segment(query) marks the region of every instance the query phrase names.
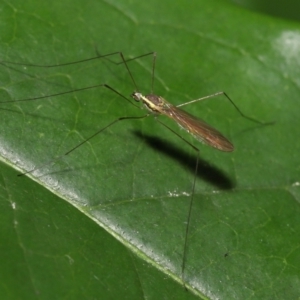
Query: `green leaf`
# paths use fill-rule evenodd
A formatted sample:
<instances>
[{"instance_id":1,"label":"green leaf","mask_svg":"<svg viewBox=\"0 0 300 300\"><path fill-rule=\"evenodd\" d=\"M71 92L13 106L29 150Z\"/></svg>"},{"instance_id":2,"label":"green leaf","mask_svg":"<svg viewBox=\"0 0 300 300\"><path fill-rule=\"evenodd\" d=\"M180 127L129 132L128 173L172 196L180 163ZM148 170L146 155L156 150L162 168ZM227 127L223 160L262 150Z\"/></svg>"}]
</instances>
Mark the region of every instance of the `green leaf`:
<instances>
[{"instance_id":1,"label":"green leaf","mask_svg":"<svg viewBox=\"0 0 300 300\"><path fill-rule=\"evenodd\" d=\"M0 131L1 175L1 256L3 260L1 271L1 293L8 299L56 298L153 299L245 299L249 298L296 299L299 294L299 189L300 185L298 95L300 25L258 15L218 1L154 1L125 3L116 1L97 2L65 1L49 4L31 0L25 2L13 1L1 3L0 48L2 61L47 65L60 64L118 51L130 58L157 50L154 92L176 105L224 90L244 113L263 122L277 121L274 125L260 126L241 117L232 105L223 96L183 107L219 130L235 144L235 153L224 153L200 144L170 120L160 119L200 150L200 157L188 234L186 258L182 258L197 155L191 147L150 117L140 120L124 120L110 127L70 154L59 160L53 160L118 118L126 116L141 116L146 112L131 105L124 99L105 87L32 101L2 103L0 107L1 121ZM1 102L40 96L106 83L128 98L135 88L123 64L116 65L121 59L117 54L108 60L95 60L79 64L49 68L24 66L1 63L0 94ZM139 91L151 94L152 56L128 62ZM21 177L15 175L35 168L34 172ZM184 279L180 271L185 260Z\"/></svg>"}]
</instances>

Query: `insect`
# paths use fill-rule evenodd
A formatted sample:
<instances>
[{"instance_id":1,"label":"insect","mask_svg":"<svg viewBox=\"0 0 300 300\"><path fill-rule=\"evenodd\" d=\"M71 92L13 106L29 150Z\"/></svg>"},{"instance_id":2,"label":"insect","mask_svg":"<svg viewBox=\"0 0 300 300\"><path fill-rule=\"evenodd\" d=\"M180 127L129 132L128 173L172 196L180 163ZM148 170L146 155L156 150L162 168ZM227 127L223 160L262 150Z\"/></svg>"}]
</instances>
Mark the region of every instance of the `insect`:
<instances>
[{"instance_id":1,"label":"insect","mask_svg":"<svg viewBox=\"0 0 300 300\"><path fill-rule=\"evenodd\" d=\"M177 106L172 104L160 96L153 93L154 85L156 58L156 53L152 52L130 59L126 59L121 51L104 55L98 56L80 61L62 64L60 66L75 64L97 59L108 59L113 56L120 55L121 61L115 64L120 64L124 65L135 89L131 95L131 99L125 96L109 85L105 84L100 84L55 94L18 100L12 102L22 102L39 100L60 95L77 92L94 88L103 87L111 91L119 96L135 107L140 108L136 103L142 103L149 113L139 116L126 116L117 118L66 152L62 155L42 165L38 166L32 170L26 171L19 175L25 175L43 167L48 164L58 160L70 154L81 146L117 123L126 120L134 120L143 119L153 115L160 124L169 130L185 143L191 147L196 154L196 159L190 197L190 202L186 222L185 235L182 252L181 279L185 285L185 274L186 258L188 247L189 228L194 199L195 187L199 164L199 149L181 135L166 124L158 119L159 115L164 115L171 119L193 136L195 139L221 151L230 152L234 150L233 144L222 134L217 130L203 121L182 109L183 106L198 102L221 95L225 96L228 101L233 105L242 116L252 121L261 124L265 124L243 114L226 93L220 92L187 102ZM149 55L153 55L151 93L147 95L142 94L139 90L129 67L129 62ZM49 67L47 68L57 67L57 65L44 66L27 64L27 66L42 67ZM2 61L2 64L26 65L26 64L7 62ZM7 103L12 101L3 101L2 104Z\"/></svg>"}]
</instances>

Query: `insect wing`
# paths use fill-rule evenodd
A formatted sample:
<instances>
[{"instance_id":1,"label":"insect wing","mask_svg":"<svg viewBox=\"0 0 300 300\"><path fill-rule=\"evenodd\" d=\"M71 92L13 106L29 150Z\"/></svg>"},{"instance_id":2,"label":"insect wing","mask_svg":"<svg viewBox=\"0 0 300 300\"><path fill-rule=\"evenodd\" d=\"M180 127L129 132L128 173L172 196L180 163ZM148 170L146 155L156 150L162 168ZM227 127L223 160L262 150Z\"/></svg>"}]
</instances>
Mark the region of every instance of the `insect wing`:
<instances>
[{"instance_id":1,"label":"insect wing","mask_svg":"<svg viewBox=\"0 0 300 300\"><path fill-rule=\"evenodd\" d=\"M209 145L221 151L230 152L234 150L234 147L230 141L226 138L218 131L203 121L175 106L171 106L163 113L177 122L177 123L189 133L193 135L196 139Z\"/></svg>"}]
</instances>

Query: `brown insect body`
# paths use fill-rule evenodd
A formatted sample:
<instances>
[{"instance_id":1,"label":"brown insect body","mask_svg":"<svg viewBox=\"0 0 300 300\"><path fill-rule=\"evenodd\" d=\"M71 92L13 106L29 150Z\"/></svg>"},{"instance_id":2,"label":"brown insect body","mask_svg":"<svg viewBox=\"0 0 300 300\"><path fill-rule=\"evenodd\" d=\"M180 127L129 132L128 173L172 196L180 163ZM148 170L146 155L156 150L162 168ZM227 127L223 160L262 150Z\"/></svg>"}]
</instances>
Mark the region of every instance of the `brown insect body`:
<instances>
[{"instance_id":1,"label":"brown insect body","mask_svg":"<svg viewBox=\"0 0 300 300\"><path fill-rule=\"evenodd\" d=\"M137 101L142 101L146 108L151 112L157 114L162 114L167 116L172 119L177 123L189 133L193 135L196 139L202 142L219 150L226 152L230 152L234 150L234 147L230 141L226 138L218 131L200 119L177 107L173 105L163 98L154 94L150 94L145 96L140 93L136 92L131 95Z\"/></svg>"}]
</instances>

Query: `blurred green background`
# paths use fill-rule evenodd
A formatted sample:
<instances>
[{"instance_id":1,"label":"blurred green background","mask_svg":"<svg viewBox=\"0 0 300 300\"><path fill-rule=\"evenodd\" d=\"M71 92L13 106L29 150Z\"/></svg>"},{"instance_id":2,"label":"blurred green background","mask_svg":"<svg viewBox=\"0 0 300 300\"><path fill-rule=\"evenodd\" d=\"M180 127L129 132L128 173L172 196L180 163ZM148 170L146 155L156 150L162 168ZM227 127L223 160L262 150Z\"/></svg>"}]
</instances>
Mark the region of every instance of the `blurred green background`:
<instances>
[{"instance_id":1,"label":"blurred green background","mask_svg":"<svg viewBox=\"0 0 300 300\"><path fill-rule=\"evenodd\" d=\"M223 0L225 1L233 3L245 8L262 13L271 15L277 17L289 19L299 21L300 19L300 1L294 0L279 0L275 1L267 0Z\"/></svg>"}]
</instances>

